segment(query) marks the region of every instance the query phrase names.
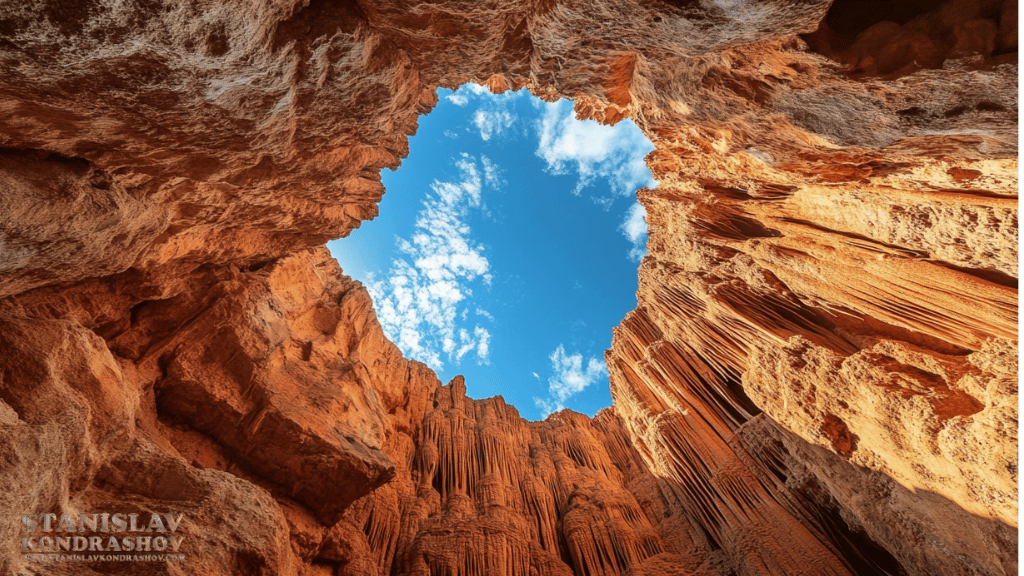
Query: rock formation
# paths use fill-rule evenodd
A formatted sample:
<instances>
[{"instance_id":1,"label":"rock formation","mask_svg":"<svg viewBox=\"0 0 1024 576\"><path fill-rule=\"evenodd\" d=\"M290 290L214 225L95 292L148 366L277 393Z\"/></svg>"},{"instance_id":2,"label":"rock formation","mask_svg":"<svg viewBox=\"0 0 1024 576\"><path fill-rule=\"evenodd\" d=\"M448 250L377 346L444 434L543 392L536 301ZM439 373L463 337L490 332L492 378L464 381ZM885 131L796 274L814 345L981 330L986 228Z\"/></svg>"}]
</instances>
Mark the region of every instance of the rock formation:
<instances>
[{"instance_id":1,"label":"rock formation","mask_svg":"<svg viewBox=\"0 0 1024 576\"><path fill-rule=\"evenodd\" d=\"M39 0L0 4L0 455L0 574L565 575L1009 575L1017 572L1017 2L1010 0L597 0L484 1L270 0L210 3L163 0ZM639 192L651 231L635 310L623 320L606 355L615 405L592 419L566 411L529 423L500 399L470 400L460 378L443 387L429 368L404 358L380 331L366 290L343 275L321 245L376 215L382 167L397 168L419 116L436 104L436 89L469 82L575 100L578 116L610 123L630 116L657 147L647 159L660 187ZM21 514L183 513L184 562L41 562L23 557Z\"/></svg>"}]
</instances>

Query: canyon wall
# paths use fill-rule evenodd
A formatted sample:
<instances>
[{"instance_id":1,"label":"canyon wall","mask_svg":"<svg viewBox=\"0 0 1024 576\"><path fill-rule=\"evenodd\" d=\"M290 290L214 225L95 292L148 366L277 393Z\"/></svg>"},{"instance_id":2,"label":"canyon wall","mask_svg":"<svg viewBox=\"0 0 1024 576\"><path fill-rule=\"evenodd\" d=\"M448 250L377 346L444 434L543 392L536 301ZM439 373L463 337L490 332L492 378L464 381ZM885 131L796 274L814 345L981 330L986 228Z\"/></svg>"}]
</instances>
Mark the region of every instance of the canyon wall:
<instances>
[{"instance_id":1,"label":"canyon wall","mask_svg":"<svg viewBox=\"0 0 1024 576\"><path fill-rule=\"evenodd\" d=\"M1012 1L640 0L495 2L305 1L43 0L0 4L0 506L0 574L683 575L909 574L1006 575L1017 573L1017 3ZM647 158L659 187L638 191L651 230L634 311L623 320L606 355L614 405L591 419L566 411L529 423L500 399L469 400L461 378L443 386L428 368L403 358L377 325L368 293L342 273L321 246L377 214L381 169L398 167L418 118L436 103L436 89L473 81L497 91L526 87L542 99L572 98L579 117L609 123L631 117L657 147ZM22 558L22 513L182 513L185 561L160 563L42 562Z\"/></svg>"}]
</instances>

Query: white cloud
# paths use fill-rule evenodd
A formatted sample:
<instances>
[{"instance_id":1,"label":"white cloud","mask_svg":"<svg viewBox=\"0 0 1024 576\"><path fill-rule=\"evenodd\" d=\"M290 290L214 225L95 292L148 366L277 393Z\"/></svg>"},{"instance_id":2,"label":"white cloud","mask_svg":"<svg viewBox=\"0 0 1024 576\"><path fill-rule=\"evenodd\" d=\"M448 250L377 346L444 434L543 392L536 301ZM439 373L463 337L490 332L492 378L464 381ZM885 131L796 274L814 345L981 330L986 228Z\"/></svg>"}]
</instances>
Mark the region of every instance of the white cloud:
<instances>
[{"instance_id":1,"label":"white cloud","mask_svg":"<svg viewBox=\"0 0 1024 576\"><path fill-rule=\"evenodd\" d=\"M481 85L473 83L468 83L463 85L459 89L459 91L467 91L477 96L484 95L492 95L489 89Z\"/></svg>"},{"instance_id":2,"label":"white cloud","mask_svg":"<svg viewBox=\"0 0 1024 576\"><path fill-rule=\"evenodd\" d=\"M549 356L551 363L553 376L548 379L549 391L548 399L534 398L535 405L541 410L544 417L565 407L565 402L571 398L577 395L603 375L607 374L605 364L597 358L591 357L584 362L584 356L578 352L570 355L566 353L563 345L559 345Z\"/></svg>"},{"instance_id":3,"label":"white cloud","mask_svg":"<svg viewBox=\"0 0 1024 576\"><path fill-rule=\"evenodd\" d=\"M467 96L460 94L453 94L446 96L446 99L456 105L456 106L463 107L467 105L469 100Z\"/></svg>"},{"instance_id":4,"label":"white cloud","mask_svg":"<svg viewBox=\"0 0 1024 576\"><path fill-rule=\"evenodd\" d=\"M460 345L454 355L455 362L460 363L465 354L476 348L477 343L473 341L469 333L466 329L462 328L459 332Z\"/></svg>"},{"instance_id":5,"label":"white cloud","mask_svg":"<svg viewBox=\"0 0 1024 576\"><path fill-rule=\"evenodd\" d=\"M435 369L441 369L446 360L458 364L473 351L479 363L488 362L490 333L479 325L468 325L467 315L471 307L478 316L490 317L489 313L471 302L474 284L490 284L490 266L482 245L473 239L467 221L470 211L482 207L482 193L488 180L482 173L475 159L463 153L456 164L461 176L454 182L432 182L431 191L418 214L410 238L397 238L396 244L401 255L393 261L385 279L370 279L367 286L378 308L378 316L385 333L407 356L423 361ZM483 172L498 168L488 161Z\"/></svg>"},{"instance_id":6,"label":"white cloud","mask_svg":"<svg viewBox=\"0 0 1024 576\"><path fill-rule=\"evenodd\" d=\"M498 188L507 183L501 178L498 166L491 161L487 156L481 154L481 161L484 169L485 179L488 185L492 186L494 188Z\"/></svg>"},{"instance_id":7,"label":"white cloud","mask_svg":"<svg viewBox=\"0 0 1024 576\"><path fill-rule=\"evenodd\" d=\"M477 325L474 329L474 333L477 343L477 350L478 364L488 364L490 334L487 330Z\"/></svg>"},{"instance_id":8,"label":"white cloud","mask_svg":"<svg viewBox=\"0 0 1024 576\"><path fill-rule=\"evenodd\" d=\"M634 203L630 207L623 222L620 226L620 230L632 244L633 246L629 253L629 257L633 260L640 261L646 254L647 229L646 214L644 207L638 203Z\"/></svg>"},{"instance_id":9,"label":"white cloud","mask_svg":"<svg viewBox=\"0 0 1024 576\"><path fill-rule=\"evenodd\" d=\"M525 90L513 92L509 91L502 94L493 94L486 87L477 84L467 83L458 88L454 93L447 95L445 99L457 106L464 107L469 106L474 111L470 115L470 125L467 129L474 129L484 141L489 141L505 134L511 130L518 119L515 112L514 103L517 99L528 97Z\"/></svg>"},{"instance_id":10,"label":"white cloud","mask_svg":"<svg viewBox=\"0 0 1024 576\"><path fill-rule=\"evenodd\" d=\"M506 109L493 109L491 110L479 109L474 113L473 120L473 124L478 128L481 137L485 142L495 136L499 136L512 126L515 121L516 117Z\"/></svg>"},{"instance_id":11,"label":"white cloud","mask_svg":"<svg viewBox=\"0 0 1024 576\"><path fill-rule=\"evenodd\" d=\"M536 154L547 162L549 172L556 174L567 174L574 170L580 178L573 193L579 195L581 191L599 179L606 180L615 196L628 196L642 186L653 187L658 184L651 178L644 160L645 155L653 150L653 146L631 121L625 120L613 126L605 126L590 120L576 121L571 102L562 100L555 103L545 103L542 118L538 121L539 143Z\"/></svg>"},{"instance_id":12,"label":"white cloud","mask_svg":"<svg viewBox=\"0 0 1024 576\"><path fill-rule=\"evenodd\" d=\"M566 407L561 403L550 399L543 399L535 397L534 399L535 405L541 412L543 418L545 418L551 414L562 410Z\"/></svg>"}]
</instances>

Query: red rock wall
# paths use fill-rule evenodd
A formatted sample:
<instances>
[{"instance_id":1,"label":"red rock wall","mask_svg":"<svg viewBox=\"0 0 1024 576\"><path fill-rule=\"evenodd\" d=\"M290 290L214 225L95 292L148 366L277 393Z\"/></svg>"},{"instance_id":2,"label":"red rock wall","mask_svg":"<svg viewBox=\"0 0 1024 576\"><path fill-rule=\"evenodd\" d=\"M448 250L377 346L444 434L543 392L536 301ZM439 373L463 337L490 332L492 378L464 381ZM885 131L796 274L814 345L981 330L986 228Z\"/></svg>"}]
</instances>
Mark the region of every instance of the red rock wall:
<instances>
[{"instance_id":1,"label":"red rock wall","mask_svg":"<svg viewBox=\"0 0 1024 576\"><path fill-rule=\"evenodd\" d=\"M625 574L1014 574L1017 570L1017 2L986 0L890 3L815 0L446 2L308 1L196 2L42 0L0 5L0 452L0 511L11 520L27 512L182 511L190 561L177 565L38 564L21 560L18 524L0 524L0 573L335 574ZM376 215L381 167L397 167L420 115L436 103L436 88L469 81L575 100L579 116L609 122L630 116L657 147L647 160L661 186L640 192L651 232L635 310L617 328L607 359L615 405L592 419L566 412L529 424L499 399L469 400L459 378L443 388L426 366L405 360L379 329L368 295L319 246Z\"/></svg>"}]
</instances>

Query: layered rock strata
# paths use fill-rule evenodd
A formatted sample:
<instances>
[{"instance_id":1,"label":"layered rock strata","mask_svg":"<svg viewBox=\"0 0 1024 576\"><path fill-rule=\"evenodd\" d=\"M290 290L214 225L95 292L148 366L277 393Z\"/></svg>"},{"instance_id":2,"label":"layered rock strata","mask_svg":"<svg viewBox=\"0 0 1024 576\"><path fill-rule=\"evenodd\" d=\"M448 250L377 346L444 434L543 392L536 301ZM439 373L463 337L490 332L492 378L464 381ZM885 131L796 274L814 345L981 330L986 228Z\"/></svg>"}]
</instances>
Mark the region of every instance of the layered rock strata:
<instances>
[{"instance_id":1,"label":"layered rock strata","mask_svg":"<svg viewBox=\"0 0 1024 576\"><path fill-rule=\"evenodd\" d=\"M49 0L0 5L0 449L0 509L9 520L26 513L183 512L188 563L35 563L22 559L19 523L0 524L0 572L18 574L623 574L1012 574L1017 572L1017 3L988 0L857 2L851 0L434 2L284 0L235 3ZM425 366L406 360L382 334L368 297L319 246L376 215L381 168L398 166L418 117L436 103L436 89L471 81L498 91L526 87L543 99L572 98L579 116L607 123L631 117L657 147L647 159L660 187L639 192L651 231L635 310L617 327L607 361L615 406L592 419L566 412L529 424L499 399L470 400L460 379L443 387Z\"/></svg>"}]
</instances>

